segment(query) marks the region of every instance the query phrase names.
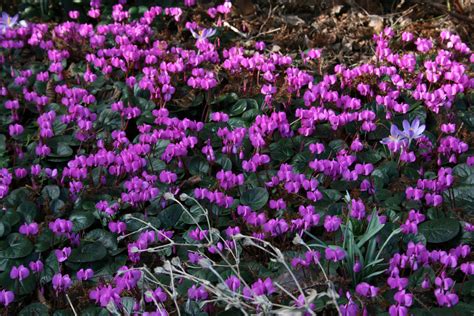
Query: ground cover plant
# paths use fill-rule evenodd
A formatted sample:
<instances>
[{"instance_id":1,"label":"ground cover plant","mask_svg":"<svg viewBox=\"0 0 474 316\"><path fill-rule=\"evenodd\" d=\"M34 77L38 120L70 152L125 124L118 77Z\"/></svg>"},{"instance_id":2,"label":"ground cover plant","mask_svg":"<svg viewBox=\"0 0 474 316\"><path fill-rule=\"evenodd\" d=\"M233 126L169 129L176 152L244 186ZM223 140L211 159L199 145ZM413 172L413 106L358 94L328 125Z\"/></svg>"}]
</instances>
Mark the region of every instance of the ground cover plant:
<instances>
[{"instance_id":1,"label":"ground cover plant","mask_svg":"<svg viewBox=\"0 0 474 316\"><path fill-rule=\"evenodd\" d=\"M129 7L125 0L108 7L94 0L85 12L70 11L67 21L52 24L25 20L3 13L0 28L0 302L3 315L227 315L268 314L309 315L473 315L474 263L471 249L474 227L474 147L473 68L474 56L469 45L450 30L442 30L432 39L405 30L386 27L372 37L373 57L353 65L324 66L324 47L285 53L273 51L268 42L251 39L227 21L234 7L227 1L205 9L190 0L177 7Z\"/></svg>"}]
</instances>

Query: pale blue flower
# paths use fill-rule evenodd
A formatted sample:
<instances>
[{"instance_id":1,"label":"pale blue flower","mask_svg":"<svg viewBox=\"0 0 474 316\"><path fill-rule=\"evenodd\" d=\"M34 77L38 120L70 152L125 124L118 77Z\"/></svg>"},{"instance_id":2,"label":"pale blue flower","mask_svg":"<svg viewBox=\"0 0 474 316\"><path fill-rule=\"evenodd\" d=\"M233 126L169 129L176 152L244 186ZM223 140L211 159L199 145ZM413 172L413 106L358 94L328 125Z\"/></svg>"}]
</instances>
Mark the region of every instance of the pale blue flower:
<instances>
[{"instance_id":1,"label":"pale blue flower","mask_svg":"<svg viewBox=\"0 0 474 316\"><path fill-rule=\"evenodd\" d=\"M410 141L416 139L420 138L425 130L426 126L424 125L420 125L420 121L417 117L411 124L406 120L404 120L402 124L403 126L403 131L401 131L401 133L404 137Z\"/></svg>"},{"instance_id":2,"label":"pale blue flower","mask_svg":"<svg viewBox=\"0 0 474 316\"><path fill-rule=\"evenodd\" d=\"M2 12L2 15L0 19L0 29L2 33L5 33L7 29L9 29L15 27L16 25L20 25L20 26L24 27L28 26L26 22L22 20L18 22L19 16L18 14L12 17L7 14L6 12Z\"/></svg>"},{"instance_id":3,"label":"pale blue flower","mask_svg":"<svg viewBox=\"0 0 474 316\"><path fill-rule=\"evenodd\" d=\"M197 32L192 29L190 30L194 38L198 40L203 40L211 37L215 35L216 34L216 30L214 29L208 28L210 29L202 29Z\"/></svg>"}]
</instances>

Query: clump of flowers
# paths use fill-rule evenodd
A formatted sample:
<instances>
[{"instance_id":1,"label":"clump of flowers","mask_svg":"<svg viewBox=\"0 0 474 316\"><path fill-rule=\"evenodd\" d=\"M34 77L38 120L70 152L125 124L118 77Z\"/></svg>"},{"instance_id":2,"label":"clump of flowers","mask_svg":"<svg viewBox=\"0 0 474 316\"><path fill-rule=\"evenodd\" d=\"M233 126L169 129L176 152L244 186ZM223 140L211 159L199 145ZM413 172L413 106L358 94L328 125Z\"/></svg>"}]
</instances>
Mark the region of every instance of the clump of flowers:
<instances>
[{"instance_id":1,"label":"clump of flowers","mask_svg":"<svg viewBox=\"0 0 474 316\"><path fill-rule=\"evenodd\" d=\"M375 55L371 61L354 66L338 65L322 72L324 49L311 48L304 52L276 53L264 39L249 37L227 22L233 7L229 0L204 9L193 1L184 1L184 7L149 6L143 13L123 0L107 9L99 0L91 0L85 24L78 10L69 12L70 20L53 24L24 22L3 13L0 23L0 199L0 255L4 275L0 277L0 304L7 314L32 311L45 300L57 310L71 309L74 315L89 310L116 314L159 315L233 312L237 314L285 313L311 315L318 313L408 315L428 306L433 314L450 312L462 314L471 301L474 269L471 248L474 226L468 211L473 201L474 151L472 141L473 52L459 36L446 30L434 39L387 28L373 37Z\"/></svg>"}]
</instances>

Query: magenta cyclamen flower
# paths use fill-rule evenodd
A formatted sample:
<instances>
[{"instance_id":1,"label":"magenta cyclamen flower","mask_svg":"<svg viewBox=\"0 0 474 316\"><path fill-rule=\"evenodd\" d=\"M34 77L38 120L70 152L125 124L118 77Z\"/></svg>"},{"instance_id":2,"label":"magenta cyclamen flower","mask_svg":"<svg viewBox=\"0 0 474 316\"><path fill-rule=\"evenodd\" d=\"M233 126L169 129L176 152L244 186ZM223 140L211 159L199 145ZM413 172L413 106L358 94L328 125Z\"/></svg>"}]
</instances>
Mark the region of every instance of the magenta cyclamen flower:
<instances>
[{"instance_id":1,"label":"magenta cyclamen flower","mask_svg":"<svg viewBox=\"0 0 474 316\"><path fill-rule=\"evenodd\" d=\"M59 263L61 263L67 260L71 253L71 249L70 247L66 247L62 249L59 249L55 250L55 254L57 259Z\"/></svg>"},{"instance_id":2,"label":"magenta cyclamen flower","mask_svg":"<svg viewBox=\"0 0 474 316\"><path fill-rule=\"evenodd\" d=\"M192 286L192 287L188 289L188 296L190 300L196 300L194 301L204 300L208 298L208 294L204 286L202 285L198 287L195 285Z\"/></svg>"},{"instance_id":3,"label":"magenta cyclamen flower","mask_svg":"<svg viewBox=\"0 0 474 316\"><path fill-rule=\"evenodd\" d=\"M14 293L11 291L5 290L1 290L0 293L0 304L4 305L5 307L9 305L10 303L14 301Z\"/></svg>"},{"instance_id":4,"label":"magenta cyclamen flower","mask_svg":"<svg viewBox=\"0 0 474 316\"><path fill-rule=\"evenodd\" d=\"M70 288L72 284L72 280L70 278L68 274L63 275L60 273L58 273L53 276L52 281L53 288L56 292L57 293L65 291Z\"/></svg>"},{"instance_id":5,"label":"magenta cyclamen flower","mask_svg":"<svg viewBox=\"0 0 474 316\"><path fill-rule=\"evenodd\" d=\"M254 283L252 285L252 290L254 294L258 296L261 295L269 295L275 292L275 290L272 279L270 278L266 278L265 280L259 279Z\"/></svg>"},{"instance_id":6,"label":"magenta cyclamen flower","mask_svg":"<svg viewBox=\"0 0 474 316\"><path fill-rule=\"evenodd\" d=\"M89 292L89 298L100 304L101 307L105 307L108 306L111 301L116 305L120 304L121 300L120 294L121 290L117 288L113 288L110 284L106 286L100 286L93 290Z\"/></svg>"},{"instance_id":7,"label":"magenta cyclamen flower","mask_svg":"<svg viewBox=\"0 0 474 316\"><path fill-rule=\"evenodd\" d=\"M28 236L32 236L37 235L39 231L37 223L28 223L30 224L25 223L20 226L19 231L22 234Z\"/></svg>"},{"instance_id":8,"label":"magenta cyclamen flower","mask_svg":"<svg viewBox=\"0 0 474 316\"><path fill-rule=\"evenodd\" d=\"M359 295L367 297L372 297L370 298L377 296L378 294L379 289L365 282L361 282L363 283L359 283L356 287L356 291Z\"/></svg>"},{"instance_id":9,"label":"magenta cyclamen flower","mask_svg":"<svg viewBox=\"0 0 474 316\"><path fill-rule=\"evenodd\" d=\"M327 232L334 232L338 230L342 222L342 221L337 215L331 216L332 215L328 215L325 217L324 224L324 228L325 228Z\"/></svg>"},{"instance_id":10,"label":"magenta cyclamen flower","mask_svg":"<svg viewBox=\"0 0 474 316\"><path fill-rule=\"evenodd\" d=\"M231 291L236 292L240 287L241 282L240 282L239 278L234 275L232 275L226 279L225 282L226 285Z\"/></svg>"},{"instance_id":11,"label":"magenta cyclamen flower","mask_svg":"<svg viewBox=\"0 0 474 316\"><path fill-rule=\"evenodd\" d=\"M79 281L85 281L90 279L94 276L94 272L92 269L88 268L89 269L81 269L77 272L76 276Z\"/></svg>"},{"instance_id":12,"label":"magenta cyclamen flower","mask_svg":"<svg viewBox=\"0 0 474 316\"><path fill-rule=\"evenodd\" d=\"M346 255L345 251L341 248L339 247L329 248L329 247L325 249L325 258L330 261L336 262L344 259Z\"/></svg>"},{"instance_id":13,"label":"magenta cyclamen flower","mask_svg":"<svg viewBox=\"0 0 474 316\"><path fill-rule=\"evenodd\" d=\"M44 267L44 266L41 260L37 260L37 261L29 263L29 267L33 272L37 273L42 271Z\"/></svg>"},{"instance_id":14,"label":"magenta cyclamen flower","mask_svg":"<svg viewBox=\"0 0 474 316\"><path fill-rule=\"evenodd\" d=\"M12 267L11 271L10 272L10 278L16 280L14 279L18 279L20 281L27 278L28 277L30 273L28 269L25 266L21 265L17 267L16 266Z\"/></svg>"},{"instance_id":15,"label":"magenta cyclamen flower","mask_svg":"<svg viewBox=\"0 0 474 316\"><path fill-rule=\"evenodd\" d=\"M202 230L198 227L193 230L189 231L189 237L196 241L200 241L207 237L208 231L206 230Z\"/></svg>"},{"instance_id":16,"label":"magenta cyclamen flower","mask_svg":"<svg viewBox=\"0 0 474 316\"><path fill-rule=\"evenodd\" d=\"M154 301L160 302L161 303L166 301L167 299L167 295L165 291L161 288L159 287L154 290L155 291L150 290L146 291L144 295L144 298L146 302L150 303Z\"/></svg>"}]
</instances>

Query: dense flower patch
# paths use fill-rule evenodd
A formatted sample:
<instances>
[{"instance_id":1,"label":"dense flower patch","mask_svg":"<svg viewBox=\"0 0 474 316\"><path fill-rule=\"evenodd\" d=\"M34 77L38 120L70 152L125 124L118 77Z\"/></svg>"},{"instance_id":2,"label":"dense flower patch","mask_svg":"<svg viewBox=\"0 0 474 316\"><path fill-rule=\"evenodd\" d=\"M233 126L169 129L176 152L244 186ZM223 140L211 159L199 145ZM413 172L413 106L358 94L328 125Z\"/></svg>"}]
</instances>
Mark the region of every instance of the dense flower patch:
<instances>
[{"instance_id":1,"label":"dense flower patch","mask_svg":"<svg viewBox=\"0 0 474 316\"><path fill-rule=\"evenodd\" d=\"M0 301L6 313L76 315L249 314L263 312L314 314L323 311L348 315L387 313L391 315L473 314L474 264L470 246L473 242L474 164L473 53L455 34L443 30L438 38L431 39L388 28L374 36L374 55L371 61L354 66L338 65L323 73L324 51L317 49L285 54L271 51L263 41L248 41L224 22L233 8L229 1L205 11L193 7L196 1L184 1L192 9L152 7L141 12L118 3L110 13L101 11L100 1L92 0L87 23L77 22L79 12L69 12L70 20L56 25L25 22L3 15L0 36L0 165L0 288Z\"/></svg>"}]
</instances>

